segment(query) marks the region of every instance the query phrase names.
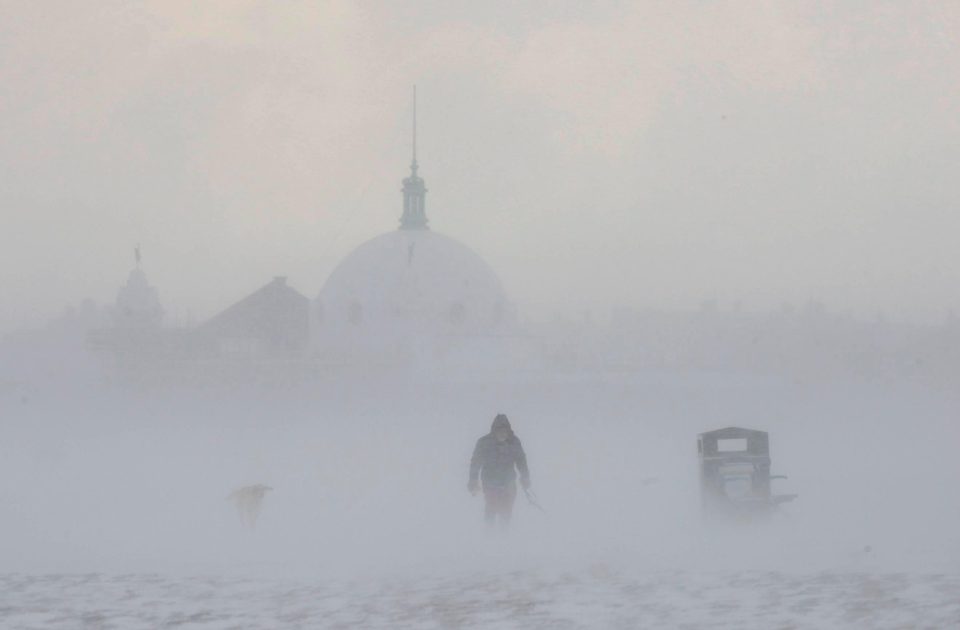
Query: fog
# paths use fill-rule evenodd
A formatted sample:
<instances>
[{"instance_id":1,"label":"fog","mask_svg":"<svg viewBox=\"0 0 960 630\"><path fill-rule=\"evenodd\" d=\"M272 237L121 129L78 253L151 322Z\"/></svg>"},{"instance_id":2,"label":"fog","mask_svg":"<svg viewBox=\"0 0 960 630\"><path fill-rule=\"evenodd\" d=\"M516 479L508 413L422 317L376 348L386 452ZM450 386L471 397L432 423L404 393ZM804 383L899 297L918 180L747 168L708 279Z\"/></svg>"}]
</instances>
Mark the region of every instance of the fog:
<instances>
[{"instance_id":1,"label":"fog","mask_svg":"<svg viewBox=\"0 0 960 630\"><path fill-rule=\"evenodd\" d=\"M693 307L710 297L762 310L814 298L844 312L937 322L957 308L958 255L951 236L957 227L958 84L957 9L943 3L722 3L706 8L697 3L527 3L526 9L503 3L428 2L406 7L368 3L287 3L281 8L248 1L206 7L187 2L106 2L94 9L69 2L5 2L0 13L0 165L2 330L12 330L88 297L102 303L113 293L132 246L140 242L172 318L207 318L262 279L283 273L312 298L337 262L360 242L396 224L399 182L409 158L409 86L420 85L420 156L434 228L468 243L491 262L526 312L548 315L562 308L608 310L611 305Z\"/></svg>"},{"instance_id":2,"label":"fog","mask_svg":"<svg viewBox=\"0 0 960 630\"><path fill-rule=\"evenodd\" d=\"M69 412L61 395L5 404L6 429L3 452L4 536L2 551L7 569L73 571L191 570L199 572L253 570L322 574L530 567L555 563L636 563L643 568L866 569L956 571L960 509L941 490L959 471L952 453L958 433L951 406L867 387L793 386L757 379L690 378L684 383L649 375L627 377L562 377L542 383L523 378L434 384L429 397L413 383L324 384L310 395L290 393L169 396L71 396ZM775 518L736 527L703 521L700 514L694 437L698 431L732 424L760 425L771 432L774 472L789 474L790 489L802 491L798 501ZM490 409L509 408L528 452L534 483L545 513L520 502L510 538L489 537L480 522L480 501L465 493L467 467L474 440L489 429ZM272 484L255 531L242 529L226 494L235 487L256 481ZM859 557L865 544L875 547L874 558Z\"/></svg>"},{"instance_id":3,"label":"fog","mask_svg":"<svg viewBox=\"0 0 960 630\"><path fill-rule=\"evenodd\" d=\"M680 582L681 593L662 593L658 606L689 607L683 588L706 578L708 594L720 581L746 609L755 593L790 576L784 589L795 597L803 590L788 581L815 575L835 589L836 581L956 575L960 553L960 510L947 489L958 473L956 402L910 386L886 387L860 382L799 383L757 376L642 372L627 374L517 374L425 381L420 378L327 379L309 388L138 392L59 387L4 398L2 462L3 567L15 575L48 575L46 596L78 596L58 576L98 574L90 599L60 614L111 607L101 580L117 579L131 593L150 592L137 576L163 576L188 592L173 595L159 621L185 610L216 610L220 604L192 591L186 576L216 576L215 599L237 588L234 579L282 579L327 585L354 580L341 596L371 605L383 599L384 582L430 593L432 580L455 581L431 597L465 599L488 580L508 586L531 578L545 586L524 586L550 612L574 605L554 595L556 576L640 574L660 585ZM774 472L790 475L780 486L801 496L770 517L735 523L706 519L700 510L695 434L733 424L770 430ZM542 513L519 498L510 533L486 532L481 520L482 502L465 491L471 448L498 410L507 410L524 443ZM860 595L871 614L866 623L884 627L904 618L939 623L956 613L956 581L940 586L941 599L913 612L900 591L900 609L885 612L873 595ZM226 494L252 482L272 485L255 529L243 528ZM600 617L582 611L571 616L585 627L605 626ZM747 627L762 627L765 619L742 618ZM711 613L710 621L721 626L732 618ZM26 605L10 588L7 603ZM525 623L523 616L506 620L506 628ZM902 588L923 588L923 582L906 581ZM399 621L386 613L385 626Z\"/></svg>"},{"instance_id":4,"label":"fog","mask_svg":"<svg viewBox=\"0 0 960 630\"><path fill-rule=\"evenodd\" d=\"M935 3L524 3L223 3L10 3L0 6L0 543L0 625L11 627L864 627L948 627L960 620L960 505L952 488L960 476L960 357L957 148L960 144L960 10ZM704 505L697 435L728 426L768 432L774 495L798 494L793 501L728 514L711 513ZM507 415L526 453L534 494L518 493L509 529L484 525L484 493L468 493L471 454L499 412ZM267 485L254 527L239 518L234 491ZM417 84L416 166L411 170L412 85Z\"/></svg>"}]
</instances>

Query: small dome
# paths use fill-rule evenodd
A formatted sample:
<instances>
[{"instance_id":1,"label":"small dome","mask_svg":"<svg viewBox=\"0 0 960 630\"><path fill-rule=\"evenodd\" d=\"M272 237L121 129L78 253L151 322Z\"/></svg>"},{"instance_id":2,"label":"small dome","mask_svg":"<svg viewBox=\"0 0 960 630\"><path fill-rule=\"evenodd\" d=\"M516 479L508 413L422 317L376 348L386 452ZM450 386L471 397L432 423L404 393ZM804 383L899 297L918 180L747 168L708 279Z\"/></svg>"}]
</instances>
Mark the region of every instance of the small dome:
<instances>
[{"instance_id":1,"label":"small dome","mask_svg":"<svg viewBox=\"0 0 960 630\"><path fill-rule=\"evenodd\" d=\"M130 272L126 284L118 291L115 314L117 325L138 327L159 325L163 315L163 309L160 303L156 289L150 285L144 272L137 266Z\"/></svg>"},{"instance_id":2,"label":"small dome","mask_svg":"<svg viewBox=\"0 0 960 630\"><path fill-rule=\"evenodd\" d=\"M480 336L497 335L509 331L515 322L515 316L497 276L478 254L454 239L426 230L398 230L377 237L361 245L344 259L331 274L314 303L311 326L316 344L322 347L362 343L378 344L391 340L430 337Z\"/></svg>"}]
</instances>

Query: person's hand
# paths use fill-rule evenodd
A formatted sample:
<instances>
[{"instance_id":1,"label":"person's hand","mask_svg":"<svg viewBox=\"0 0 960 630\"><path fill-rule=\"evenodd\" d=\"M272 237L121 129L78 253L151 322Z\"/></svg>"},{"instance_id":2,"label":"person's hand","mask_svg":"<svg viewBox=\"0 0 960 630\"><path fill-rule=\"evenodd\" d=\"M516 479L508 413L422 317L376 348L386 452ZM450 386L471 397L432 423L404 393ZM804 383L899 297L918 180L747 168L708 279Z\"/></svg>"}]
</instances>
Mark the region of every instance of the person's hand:
<instances>
[{"instance_id":1,"label":"person's hand","mask_svg":"<svg viewBox=\"0 0 960 630\"><path fill-rule=\"evenodd\" d=\"M469 482L467 488L469 493L474 496L477 494L479 488L477 483L473 481Z\"/></svg>"}]
</instances>

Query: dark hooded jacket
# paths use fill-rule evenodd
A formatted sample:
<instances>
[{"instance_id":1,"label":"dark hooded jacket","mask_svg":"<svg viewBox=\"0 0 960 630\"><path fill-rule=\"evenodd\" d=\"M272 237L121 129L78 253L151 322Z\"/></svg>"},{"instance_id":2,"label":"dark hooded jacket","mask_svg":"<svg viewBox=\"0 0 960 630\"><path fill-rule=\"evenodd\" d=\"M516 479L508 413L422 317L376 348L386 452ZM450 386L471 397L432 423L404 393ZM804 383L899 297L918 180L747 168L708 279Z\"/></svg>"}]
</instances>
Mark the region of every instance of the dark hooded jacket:
<instances>
[{"instance_id":1,"label":"dark hooded jacket","mask_svg":"<svg viewBox=\"0 0 960 630\"><path fill-rule=\"evenodd\" d=\"M477 442L471 461L469 482L472 486L477 484L478 476L485 488L506 486L514 483L518 470L524 485L529 485L529 473L525 454L521 442L513 432L506 416L500 413L493 422L490 433L480 438ZM509 433L507 440L501 443L497 441L494 432L501 427L505 427Z\"/></svg>"}]
</instances>

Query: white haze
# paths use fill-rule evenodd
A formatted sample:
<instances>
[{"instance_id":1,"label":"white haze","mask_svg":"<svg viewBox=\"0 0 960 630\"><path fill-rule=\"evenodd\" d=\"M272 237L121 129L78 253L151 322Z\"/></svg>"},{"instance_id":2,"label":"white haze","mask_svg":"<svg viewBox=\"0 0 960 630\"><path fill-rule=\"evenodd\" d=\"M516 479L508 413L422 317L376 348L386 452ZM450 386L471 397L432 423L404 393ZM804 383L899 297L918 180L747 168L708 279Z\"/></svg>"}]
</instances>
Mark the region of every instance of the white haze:
<instances>
[{"instance_id":1,"label":"white haze","mask_svg":"<svg viewBox=\"0 0 960 630\"><path fill-rule=\"evenodd\" d=\"M960 510L945 489L960 473L954 450L960 436L954 402L909 387L891 388L859 383L801 383L744 375L638 373L625 375L513 374L506 378L481 373L465 379L429 381L402 377L329 380L306 390L294 388L139 394L61 387L3 399L4 435L0 473L5 533L0 551L6 569L59 571L252 571L330 575L417 570L463 571L592 563L635 564L646 568L941 571L960 570ZM715 530L700 518L695 450L696 432L733 424L769 429L775 473L789 474L780 489L800 492L801 497L770 522ZM546 514L521 503L510 539L489 541L480 525L480 504L466 493L467 467L473 443L498 411L509 411L527 448L534 482ZM243 530L226 495L237 486L254 483L272 485L256 532ZM876 550L869 558L860 553L867 544Z\"/></svg>"},{"instance_id":2,"label":"white haze","mask_svg":"<svg viewBox=\"0 0 960 630\"><path fill-rule=\"evenodd\" d=\"M48 600L71 596L55 580L85 572L127 581L208 576L374 584L399 579L433 598L430 580L535 582L635 572L685 588L704 575L723 574L718 598L742 602L754 591L725 581L760 572L828 586L851 579L873 613L839 612L820 626L792 608L778 627L945 625L960 616L960 434L959 215L960 9L950 3L583 3L147 2L0 3L0 583L50 575ZM177 332L220 311L279 274L312 299L334 266L361 242L396 227L409 155L410 86L419 85L420 163L431 227L476 249L499 275L519 313L523 359L506 366L479 352L458 357L461 366L422 363L395 369L303 363L296 379L218 381L215 368L193 364L136 382L90 351L90 333L109 324L108 311L141 243L144 269L166 309L166 330ZM704 521L700 510L695 436L730 424L769 431L776 489L800 496L768 519L736 524ZM510 533L490 536L465 485L472 448L498 412L507 413L524 444L542 512L519 499ZM227 495L242 485L271 485L255 531L242 528ZM470 600L459 622L383 617L382 627L482 625L486 602ZM0 612L41 627L23 593L0 588ZM903 579L904 599L887 602L868 587L883 576ZM938 608L896 609L926 584L939 593ZM658 623L679 625L675 613L700 596L692 587ZM562 627L521 615L503 627ZM559 616L565 603L544 595L538 606ZM574 627L617 627L573 614ZM600 594L622 603L634 596L610 586ZM776 626L733 616L744 628ZM362 589L341 596L368 605Z\"/></svg>"},{"instance_id":3,"label":"white haze","mask_svg":"<svg viewBox=\"0 0 960 630\"><path fill-rule=\"evenodd\" d=\"M960 10L950 2L668 3L478 3L232 2L163 2L4 2L0 9L0 331L30 325L80 300L110 301L137 242L173 319L204 319L278 273L313 297L334 265L358 243L396 225L409 150L410 85L420 85L420 155L433 228L465 241L488 259L528 315L589 308L603 314L615 305L690 307L710 297L761 310L814 299L843 312L937 322L958 305L957 180Z\"/></svg>"}]
</instances>

